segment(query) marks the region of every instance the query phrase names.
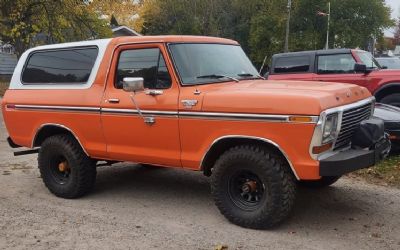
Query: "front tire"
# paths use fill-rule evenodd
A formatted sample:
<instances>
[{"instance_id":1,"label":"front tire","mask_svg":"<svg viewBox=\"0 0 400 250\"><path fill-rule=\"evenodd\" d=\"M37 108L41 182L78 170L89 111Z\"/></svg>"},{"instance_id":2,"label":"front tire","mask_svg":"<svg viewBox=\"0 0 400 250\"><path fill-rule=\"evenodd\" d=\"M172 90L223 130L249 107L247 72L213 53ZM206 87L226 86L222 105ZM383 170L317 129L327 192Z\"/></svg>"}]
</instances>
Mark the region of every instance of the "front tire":
<instances>
[{"instance_id":1,"label":"front tire","mask_svg":"<svg viewBox=\"0 0 400 250\"><path fill-rule=\"evenodd\" d=\"M39 153L38 159L38 163L42 179L47 188L54 194L59 197L66 198L78 198L88 193L94 186L96 178L96 162L87 156L77 141L72 136L64 135L56 135L48 138L42 143Z\"/></svg>"},{"instance_id":2,"label":"front tire","mask_svg":"<svg viewBox=\"0 0 400 250\"><path fill-rule=\"evenodd\" d=\"M213 197L216 205L220 211L228 220L237 225L248 228L259 229L269 228L278 224L284 220L289 214L294 204L296 187L295 179L286 161L281 157L262 147L247 145L243 145L229 149L216 161L211 178L211 188Z\"/></svg>"},{"instance_id":3,"label":"front tire","mask_svg":"<svg viewBox=\"0 0 400 250\"><path fill-rule=\"evenodd\" d=\"M385 104L394 106L399 107L400 107L400 93L396 93L385 96L380 101L380 102Z\"/></svg>"}]
</instances>

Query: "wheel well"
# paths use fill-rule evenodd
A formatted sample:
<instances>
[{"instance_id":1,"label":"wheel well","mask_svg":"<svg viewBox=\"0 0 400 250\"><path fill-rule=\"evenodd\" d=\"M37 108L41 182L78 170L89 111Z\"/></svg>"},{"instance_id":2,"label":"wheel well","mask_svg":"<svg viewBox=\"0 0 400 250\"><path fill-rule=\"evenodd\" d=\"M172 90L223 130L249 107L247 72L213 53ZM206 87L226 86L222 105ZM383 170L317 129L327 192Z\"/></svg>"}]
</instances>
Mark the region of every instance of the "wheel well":
<instances>
[{"instance_id":1,"label":"wheel well","mask_svg":"<svg viewBox=\"0 0 400 250\"><path fill-rule=\"evenodd\" d=\"M269 142L260 138L233 138L224 138L219 140L213 144L206 154L202 162L201 166L203 173L207 176L211 176L213 166L221 154L222 155L225 151L231 148L240 145L244 145L248 144L255 145L266 148L271 151L280 156L287 162L290 167L292 167L286 156L284 154L277 146L272 143L274 142ZM292 169L293 174L296 176L296 172L295 174Z\"/></svg>"},{"instance_id":2,"label":"wheel well","mask_svg":"<svg viewBox=\"0 0 400 250\"><path fill-rule=\"evenodd\" d=\"M393 83L382 87L376 91L375 96L377 102L380 102L381 100L381 99L390 94L396 93L400 93L400 83Z\"/></svg>"},{"instance_id":3,"label":"wheel well","mask_svg":"<svg viewBox=\"0 0 400 250\"><path fill-rule=\"evenodd\" d=\"M62 126L54 125L46 125L42 127L41 127L37 133L36 134L34 140L32 144L33 147L40 147L43 142L48 138L52 136L61 134L68 135L69 135L80 143L79 141L73 133L67 128Z\"/></svg>"}]
</instances>

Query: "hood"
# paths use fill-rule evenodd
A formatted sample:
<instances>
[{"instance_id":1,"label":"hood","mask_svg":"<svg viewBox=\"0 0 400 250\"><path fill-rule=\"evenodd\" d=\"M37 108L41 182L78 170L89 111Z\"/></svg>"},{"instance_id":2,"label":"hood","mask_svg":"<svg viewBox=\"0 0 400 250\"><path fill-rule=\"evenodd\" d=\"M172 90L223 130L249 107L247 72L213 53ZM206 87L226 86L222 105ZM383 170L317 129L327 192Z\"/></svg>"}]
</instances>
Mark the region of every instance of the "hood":
<instances>
[{"instance_id":1,"label":"hood","mask_svg":"<svg viewBox=\"0 0 400 250\"><path fill-rule=\"evenodd\" d=\"M230 112L268 114L285 114L308 115L318 115L323 111L327 109L352 103L372 96L366 88L351 84L307 81L286 81L264 80L248 80L245 81L206 85L198 86L204 95L202 105L202 110L210 112Z\"/></svg>"},{"instance_id":2,"label":"hood","mask_svg":"<svg viewBox=\"0 0 400 250\"><path fill-rule=\"evenodd\" d=\"M368 76L371 77L393 77L397 79L398 80L400 80L400 70L394 69L378 69L380 70L375 70L369 73Z\"/></svg>"}]
</instances>

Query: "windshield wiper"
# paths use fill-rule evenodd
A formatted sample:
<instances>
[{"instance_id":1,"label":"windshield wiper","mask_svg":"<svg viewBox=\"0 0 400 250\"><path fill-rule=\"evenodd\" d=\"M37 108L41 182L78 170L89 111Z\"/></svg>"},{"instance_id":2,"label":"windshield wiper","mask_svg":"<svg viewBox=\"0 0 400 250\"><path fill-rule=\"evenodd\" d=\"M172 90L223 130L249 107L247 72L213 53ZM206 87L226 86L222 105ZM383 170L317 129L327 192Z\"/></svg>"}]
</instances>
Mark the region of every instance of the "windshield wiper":
<instances>
[{"instance_id":1,"label":"windshield wiper","mask_svg":"<svg viewBox=\"0 0 400 250\"><path fill-rule=\"evenodd\" d=\"M217 74L212 74L208 75L204 75L195 77L198 78L207 78L214 79L227 78L232 80L236 82L238 82L240 81L236 78L230 76Z\"/></svg>"},{"instance_id":2,"label":"windshield wiper","mask_svg":"<svg viewBox=\"0 0 400 250\"><path fill-rule=\"evenodd\" d=\"M248 73L241 73L236 75L239 75L237 76L244 77L253 77L258 79L262 79L265 80L265 78L259 75L255 75Z\"/></svg>"}]
</instances>

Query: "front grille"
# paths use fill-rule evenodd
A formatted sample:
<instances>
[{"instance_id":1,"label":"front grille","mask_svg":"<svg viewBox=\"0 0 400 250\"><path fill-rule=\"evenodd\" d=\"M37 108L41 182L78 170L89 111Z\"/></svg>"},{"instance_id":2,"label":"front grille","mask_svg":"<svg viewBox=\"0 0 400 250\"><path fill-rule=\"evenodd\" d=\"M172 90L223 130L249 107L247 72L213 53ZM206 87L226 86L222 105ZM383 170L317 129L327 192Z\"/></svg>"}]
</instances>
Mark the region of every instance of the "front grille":
<instances>
[{"instance_id":1,"label":"front grille","mask_svg":"<svg viewBox=\"0 0 400 250\"><path fill-rule=\"evenodd\" d=\"M352 136L358 124L362 121L370 118L372 114L373 110L372 111L373 106L371 102L360 106L355 107L344 110L343 113L341 127L339 134L334 147L334 150L342 148L347 146L350 144Z\"/></svg>"}]
</instances>

